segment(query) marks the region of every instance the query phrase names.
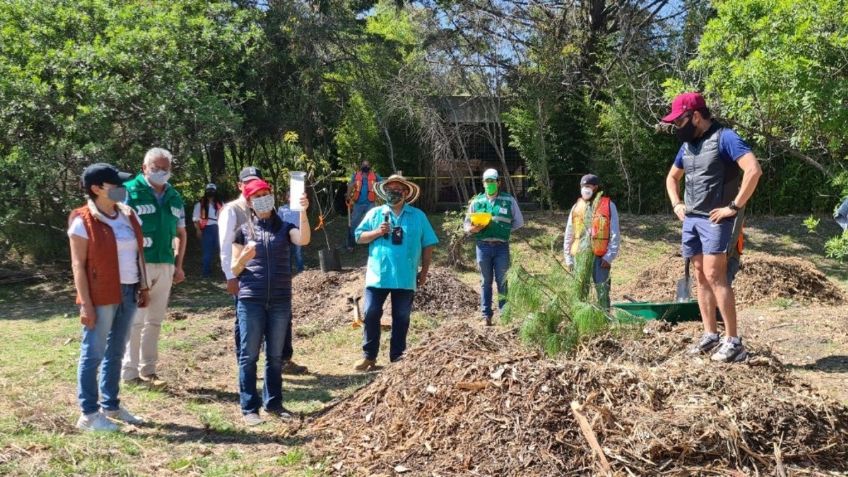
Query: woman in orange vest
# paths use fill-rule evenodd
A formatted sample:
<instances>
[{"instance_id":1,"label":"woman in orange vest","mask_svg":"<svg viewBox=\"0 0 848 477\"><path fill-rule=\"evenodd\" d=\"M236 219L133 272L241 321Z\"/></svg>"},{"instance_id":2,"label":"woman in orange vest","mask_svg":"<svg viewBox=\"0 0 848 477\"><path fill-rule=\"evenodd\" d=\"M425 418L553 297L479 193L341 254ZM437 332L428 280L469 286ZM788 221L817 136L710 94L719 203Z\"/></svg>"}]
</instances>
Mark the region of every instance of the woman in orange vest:
<instances>
[{"instance_id":1,"label":"woman in orange vest","mask_svg":"<svg viewBox=\"0 0 848 477\"><path fill-rule=\"evenodd\" d=\"M599 177L593 174L587 174L580 179L581 195L570 211L565 229L564 250L565 262L570 271L573 268L576 254L590 246L594 257L592 279L595 284L600 307L608 310L610 306L610 282L611 264L618 254L620 242L620 235L618 214L615 205L608 197L602 196L596 201L596 196L600 188Z\"/></svg>"},{"instance_id":2,"label":"woman in orange vest","mask_svg":"<svg viewBox=\"0 0 848 477\"><path fill-rule=\"evenodd\" d=\"M82 176L82 184L88 197L87 203L70 214L68 234L70 242L72 266L80 314L80 320L83 325L78 373L78 397L82 413L76 425L82 430L114 431L118 429L114 421L135 424L143 423L142 419L129 413L120 403L118 397L122 360L136 308L147 306L149 299L143 251L143 239L140 221L134 210L123 203L127 197L127 190L122 184L133 176L120 172L112 165L100 163L87 167ZM98 367L100 382L98 386Z\"/></svg>"},{"instance_id":3,"label":"woman in orange vest","mask_svg":"<svg viewBox=\"0 0 848 477\"><path fill-rule=\"evenodd\" d=\"M348 193L347 206L350 217L350 225L348 233L347 251L352 252L356 243L353 233L361 222L369 210L374 207L376 198L375 187L376 183L381 182L382 178L371 169L369 161L366 160L361 163L360 169L353 174L348 185Z\"/></svg>"}]
</instances>

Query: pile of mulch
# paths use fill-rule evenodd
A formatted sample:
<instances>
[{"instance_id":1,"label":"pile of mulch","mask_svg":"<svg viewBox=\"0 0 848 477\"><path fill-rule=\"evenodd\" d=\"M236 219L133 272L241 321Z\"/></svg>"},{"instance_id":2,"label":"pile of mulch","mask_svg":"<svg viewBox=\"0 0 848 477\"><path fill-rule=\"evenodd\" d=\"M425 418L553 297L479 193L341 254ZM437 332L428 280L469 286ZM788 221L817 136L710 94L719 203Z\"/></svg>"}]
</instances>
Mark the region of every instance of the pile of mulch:
<instances>
[{"instance_id":1,"label":"pile of mulch","mask_svg":"<svg viewBox=\"0 0 848 477\"><path fill-rule=\"evenodd\" d=\"M725 365L686 356L682 351L700 334L699 325L652 325L639 340L608 336L595 338L568 359L546 360L520 346L512 332L475 328L461 322L452 322L435 331L401 361L386 368L377 379L315 420L309 429L314 435L310 445L342 475L493 475L516 476L594 475L729 475L737 470L746 474L785 475L801 468L822 471L848 471L848 408L819 395L793 377L758 344L748 341L749 348L762 352L746 364Z\"/></svg>"},{"instance_id":2,"label":"pile of mulch","mask_svg":"<svg viewBox=\"0 0 848 477\"><path fill-rule=\"evenodd\" d=\"M479 309L480 299L479 292L460 281L450 269L437 267L429 270L427 282L415 294L413 310L422 312L429 315L456 316L463 317Z\"/></svg>"},{"instance_id":3,"label":"pile of mulch","mask_svg":"<svg viewBox=\"0 0 848 477\"><path fill-rule=\"evenodd\" d=\"M740 268L733 285L737 304L747 306L773 303L775 299L789 299L799 303L835 305L845 303L845 296L842 290L832 282L810 262L796 257L782 257L756 252L751 252L743 255ZM675 300L676 284L684 275L684 261L680 255L672 255L644 270L637 276L636 280L624 289L622 293L639 300L661 302ZM692 296L697 297L697 281L694 267L690 265Z\"/></svg>"},{"instance_id":4,"label":"pile of mulch","mask_svg":"<svg viewBox=\"0 0 848 477\"><path fill-rule=\"evenodd\" d=\"M296 275L293 280L293 317L295 324L294 331L297 336L309 335L350 324L352 320L352 299L363 297L365 286L365 267L325 273L318 270L308 270ZM464 317L476 310L479 305L479 293L459 280L450 269L436 267L430 269L427 282L415 294L413 311L421 312L431 316L454 317ZM387 299L384 309L384 315L391 315L391 300ZM364 315L364 298L359 303L360 310Z\"/></svg>"}]
</instances>

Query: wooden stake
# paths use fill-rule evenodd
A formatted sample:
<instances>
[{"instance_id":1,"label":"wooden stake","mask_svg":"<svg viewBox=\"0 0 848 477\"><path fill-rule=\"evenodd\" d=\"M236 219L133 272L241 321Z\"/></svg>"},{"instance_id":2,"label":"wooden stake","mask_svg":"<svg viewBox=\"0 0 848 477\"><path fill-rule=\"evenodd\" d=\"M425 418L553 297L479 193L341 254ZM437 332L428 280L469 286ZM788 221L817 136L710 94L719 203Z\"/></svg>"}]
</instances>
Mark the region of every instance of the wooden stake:
<instances>
[{"instance_id":1,"label":"wooden stake","mask_svg":"<svg viewBox=\"0 0 848 477\"><path fill-rule=\"evenodd\" d=\"M597 462L606 475L612 475L611 467L605 456L601 447L598 442L597 438L590 425L586 417L581 413L582 407L577 401L571 401L571 409L579 425L582 434L589 444L597 458Z\"/></svg>"}]
</instances>

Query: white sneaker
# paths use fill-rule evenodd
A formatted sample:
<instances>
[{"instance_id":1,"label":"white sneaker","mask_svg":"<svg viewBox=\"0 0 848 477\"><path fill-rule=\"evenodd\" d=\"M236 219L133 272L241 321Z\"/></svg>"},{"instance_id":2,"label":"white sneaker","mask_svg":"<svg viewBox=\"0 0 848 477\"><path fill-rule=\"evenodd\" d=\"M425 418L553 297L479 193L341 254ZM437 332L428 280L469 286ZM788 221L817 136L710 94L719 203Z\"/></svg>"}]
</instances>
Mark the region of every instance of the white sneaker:
<instances>
[{"instance_id":1,"label":"white sneaker","mask_svg":"<svg viewBox=\"0 0 848 477\"><path fill-rule=\"evenodd\" d=\"M246 426L256 426L264 423L264 420L260 417L258 413L250 413L243 416L243 421Z\"/></svg>"},{"instance_id":2,"label":"white sneaker","mask_svg":"<svg viewBox=\"0 0 848 477\"><path fill-rule=\"evenodd\" d=\"M712 361L731 363L747 360L748 354L740 339L736 338L735 339L727 338L716 353L711 356Z\"/></svg>"},{"instance_id":3,"label":"white sneaker","mask_svg":"<svg viewBox=\"0 0 848 477\"><path fill-rule=\"evenodd\" d=\"M119 407L119 410L104 410L103 413L106 417L112 420L123 422L128 424L137 425L142 425L145 421L144 419L138 416L133 415L123 407Z\"/></svg>"},{"instance_id":4,"label":"white sneaker","mask_svg":"<svg viewBox=\"0 0 848 477\"><path fill-rule=\"evenodd\" d=\"M100 412L91 413L83 415L78 419L76 427L81 430L86 431L97 431L114 432L119 429L117 425L110 421Z\"/></svg>"}]
</instances>

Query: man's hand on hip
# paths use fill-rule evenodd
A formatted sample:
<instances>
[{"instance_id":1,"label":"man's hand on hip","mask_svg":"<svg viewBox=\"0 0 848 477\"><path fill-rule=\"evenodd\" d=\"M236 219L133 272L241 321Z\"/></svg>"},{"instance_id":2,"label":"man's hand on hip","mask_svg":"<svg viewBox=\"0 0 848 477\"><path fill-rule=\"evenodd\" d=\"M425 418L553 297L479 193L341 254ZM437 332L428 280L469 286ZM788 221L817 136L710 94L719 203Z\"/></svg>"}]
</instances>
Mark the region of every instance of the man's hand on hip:
<instances>
[{"instance_id":1,"label":"man's hand on hip","mask_svg":"<svg viewBox=\"0 0 848 477\"><path fill-rule=\"evenodd\" d=\"M722 207L711 210L710 215L710 222L717 223L726 218L729 218L734 216L738 213L729 207Z\"/></svg>"},{"instance_id":2,"label":"man's hand on hip","mask_svg":"<svg viewBox=\"0 0 848 477\"><path fill-rule=\"evenodd\" d=\"M685 217L686 207L682 202L674 206L674 212L680 221L683 221Z\"/></svg>"}]
</instances>

